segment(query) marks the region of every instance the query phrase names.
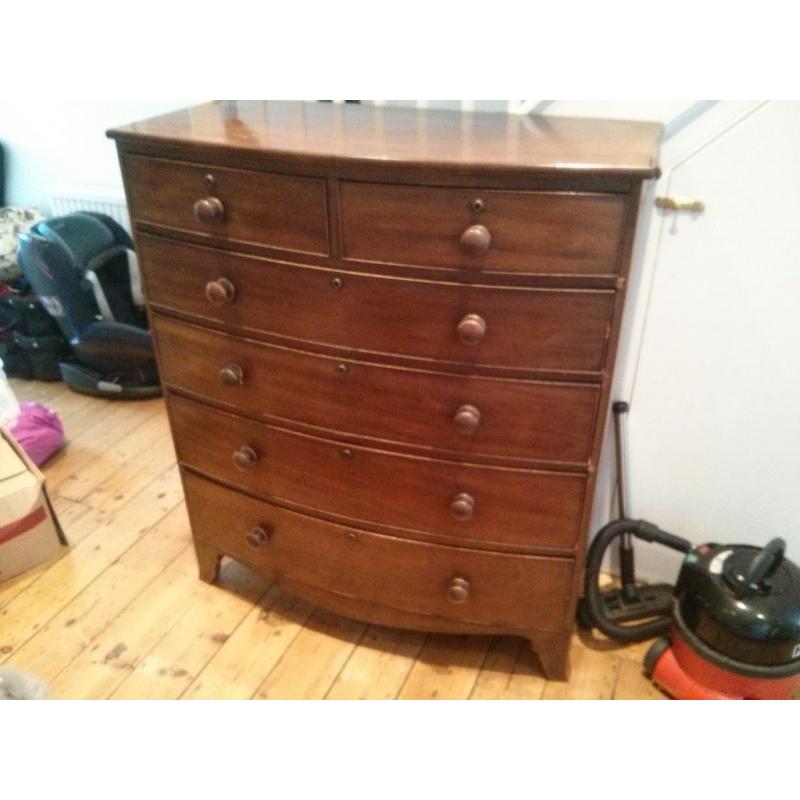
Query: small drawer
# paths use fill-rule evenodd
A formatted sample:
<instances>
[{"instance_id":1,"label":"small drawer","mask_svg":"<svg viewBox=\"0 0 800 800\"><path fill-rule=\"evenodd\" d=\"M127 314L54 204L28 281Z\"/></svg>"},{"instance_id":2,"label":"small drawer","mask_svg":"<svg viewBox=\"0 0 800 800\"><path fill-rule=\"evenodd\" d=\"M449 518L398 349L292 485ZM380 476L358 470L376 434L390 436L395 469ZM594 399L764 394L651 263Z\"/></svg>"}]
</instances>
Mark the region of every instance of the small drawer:
<instances>
[{"instance_id":1,"label":"small drawer","mask_svg":"<svg viewBox=\"0 0 800 800\"><path fill-rule=\"evenodd\" d=\"M364 523L446 537L454 543L574 549L578 538L587 478L584 474L500 468L399 454L296 433L225 413L176 395L169 396L169 409L178 458L182 463L219 480L266 498L280 500Z\"/></svg>"},{"instance_id":2,"label":"small drawer","mask_svg":"<svg viewBox=\"0 0 800 800\"><path fill-rule=\"evenodd\" d=\"M417 613L506 629L531 630L562 630L569 625L574 568L573 560L490 552L416 542L334 524L259 501L184 471L183 483L194 536L229 555L273 575L350 598Z\"/></svg>"},{"instance_id":3,"label":"small drawer","mask_svg":"<svg viewBox=\"0 0 800 800\"><path fill-rule=\"evenodd\" d=\"M612 275L618 273L628 200L625 195L575 193L499 191L344 182L340 186L341 239L345 259L422 267L480 270L484 272L583 275Z\"/></svg>"},{"instance_id":4,"label":"small drawer","mask_svg":"<svg viewBox=\"0 0 800 800\"><path fill-rule=\"evenodd\" d=\"M132 220L191 232L232 242L252 243L289 251L325 255L329 253L325 182L320 179L229 169L129 155L123 156L128 204Z\"/></svg>"},{"instance_id":5,"label":"small drawer","mask_svg":"<svg viewBox=\"0 0 800 800\"><path fill-rule=\"evenodd\" d=\"M438 373L329 357L226 335L154 314L153 325L162 380L168 386L194 394L239 411L273 421L291 420L328 431L437 450L521 459L585 464L589 457L599 390L597 385L552 383Z\"/></svg>"},{"instance_id":6,"label":"small drawer","mask_svg":"<svg viewBox=\"0 0 800 800\"><path fill-rule=\"evenodd\" d=\"M138 241L149 301L156 306L235 327L292 339L387 354L479 366L560 372L601 372L604 367L608 332L615 298L613 291L495 287L400 279L290 264L180 243L141 234Z\"/></svg>"}]
</instances>

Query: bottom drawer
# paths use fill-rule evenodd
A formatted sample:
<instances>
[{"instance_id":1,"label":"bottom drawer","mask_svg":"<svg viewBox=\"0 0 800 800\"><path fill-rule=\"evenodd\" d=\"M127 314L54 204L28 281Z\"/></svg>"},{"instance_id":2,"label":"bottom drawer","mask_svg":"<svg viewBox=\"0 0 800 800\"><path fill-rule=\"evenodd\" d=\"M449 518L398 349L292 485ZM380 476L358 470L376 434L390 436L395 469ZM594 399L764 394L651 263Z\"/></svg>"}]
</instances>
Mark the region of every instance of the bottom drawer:
<instances>
[{"instance_id":1,"label":"bottom drawer","mask_svg":"<svg viewBox=\"0 0 800 800\"><path fill-rule=\"evenodd\" d=\"M346 527L284 509L233 491L184 470L183 481L194 536L235 558L271 574L343 596L419 614L443 617L504 630L562 630L570 624L574 564L573 560L507 554L427 544Z\"/></svg>"}]
</instances>

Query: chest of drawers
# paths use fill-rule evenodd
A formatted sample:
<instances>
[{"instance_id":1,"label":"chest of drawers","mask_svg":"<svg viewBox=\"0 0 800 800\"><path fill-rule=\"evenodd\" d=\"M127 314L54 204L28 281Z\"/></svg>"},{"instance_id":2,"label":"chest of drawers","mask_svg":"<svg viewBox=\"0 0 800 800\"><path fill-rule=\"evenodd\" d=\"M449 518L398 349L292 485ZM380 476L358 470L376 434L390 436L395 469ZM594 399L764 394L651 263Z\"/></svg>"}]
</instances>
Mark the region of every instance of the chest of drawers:
<instances>
[{"instance_id":1,"label":"chest of drawers","mask_svg":"<svg viewBox=\"0 0 800 800\"><path fill-rule=\"evenodd\" d=\"M595 472L602 438L642 182L655 176L659 126L646 123L525 117L313 103L217 102L110 131L116 140L202 579L214 581L223 555L240 560L314 603L371 622L434 631L523 635L530 640L549 678L566 677L568 646L579 589Z\"/></svg>"}]
</instances>

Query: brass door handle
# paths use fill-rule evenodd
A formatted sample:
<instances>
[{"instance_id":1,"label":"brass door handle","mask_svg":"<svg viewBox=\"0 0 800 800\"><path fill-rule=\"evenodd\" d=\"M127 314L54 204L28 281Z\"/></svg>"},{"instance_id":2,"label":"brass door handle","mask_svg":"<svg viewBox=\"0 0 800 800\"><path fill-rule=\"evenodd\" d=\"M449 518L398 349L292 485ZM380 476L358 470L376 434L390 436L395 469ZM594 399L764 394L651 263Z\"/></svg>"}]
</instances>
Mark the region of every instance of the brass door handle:
<instances>
[{"instance_id":1,"label":"brass door handle","mask_svg":"<svg viewBox=\"0 0 800 800\"><path fill-rule=\"evenodd\" d=\"M684 198L662 197L656 197L655 202L656 207L663 210L680 211L685 211L695 213L702 213L705 209L705 205L703 201L699 200L693 200Z\"/></svg>"}]
</instances>

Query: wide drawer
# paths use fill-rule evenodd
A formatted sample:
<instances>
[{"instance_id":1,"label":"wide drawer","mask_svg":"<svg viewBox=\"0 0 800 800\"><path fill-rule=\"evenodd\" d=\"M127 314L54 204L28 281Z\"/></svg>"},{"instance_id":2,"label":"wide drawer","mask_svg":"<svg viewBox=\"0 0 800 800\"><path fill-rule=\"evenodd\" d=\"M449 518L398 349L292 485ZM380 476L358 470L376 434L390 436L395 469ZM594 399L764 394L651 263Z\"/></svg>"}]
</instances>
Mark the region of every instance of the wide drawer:
<instances>
[{"instance_id":1,"label":"wide drawer","mask_svg":"<svg viewBox=\"0 0 800 800\"><path fill-rule=\"evenodd\" d=\"M194 537L214 545L229 555L275 575L336 594L417 613L518 630L563 630L567 625L572 593L574 564L573 560L497 553L421 543L341 526L261 502L184 471L183 481Z\"/></svg>"},{"instance_id":2,"label":"wide drawer","mask_svg":"<svg viewBox=\"0 0 800 800\"><path fill-rule=\"evenodd\" d=\"M477 543L533 548L540 547L574 549L578 537L587 477L581 474L510 469L411 456L300 434L222 412L173 394L169 396L169 410L178 458L182 463L230 484L269 499L284 501L363 523L431 534L464 544Z\"/></svg>"},{"instance_id":3,"label":"wide drawer","mask_svg":"<svg viewBox=\"0 0 800 800\"><path fill-rule=\"evenodd\" d=\"M340 184L341 239L345 259L450 269L474 269L492 272L612 275L618 272L627 206L627 196L607 194L496 191L344 182Z\"/></svg>"},{"instance_id":4,"label":"wide drawer","mask_svg":"<svg viewBox=\"0 0 800 800\"><path fill-rule=\"evenodd\" d=\"M589 456L600 387L592 385L550 383L438 373L329 357L225 335L154 314L153 321L161 377L166 385L189 392L247 414L262 416L274 421L292 420L326 430L441 450L522 459L585 463Z\"/></svg>"},{"instance_id":5,"label":"wide drawer","mask_svg":"<svg viewBox=\"0 0 800 800\"><path fill-rule=\"evenodd\" d=\"M319 179L222 168L129 155L122 157L131 220L189 231L229 241L259 244L290 251L327 255L329 251L325 182Z\"/></svg>"},{"instance_id":6,"label":"wide drawer","mask_svg":"<svg viewBox=\"0 0 800 800\"><path fill-rule=\"evenodd\" d=\"M236 327L301 340L375 352L474 365L558 371L600 372L604 365L609 324L613 309L613 291L579 291L475 286L429 281L406 280L295 265L182 244L154 237L139 236L139 254L145 272L148 300L157 306Z\"/></svg>"}]
</instances>

